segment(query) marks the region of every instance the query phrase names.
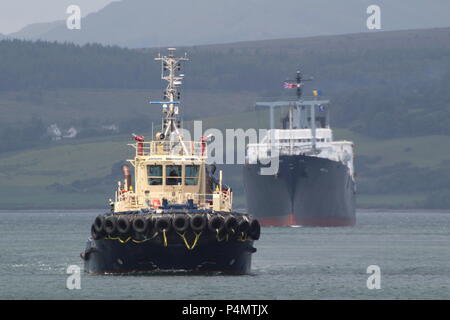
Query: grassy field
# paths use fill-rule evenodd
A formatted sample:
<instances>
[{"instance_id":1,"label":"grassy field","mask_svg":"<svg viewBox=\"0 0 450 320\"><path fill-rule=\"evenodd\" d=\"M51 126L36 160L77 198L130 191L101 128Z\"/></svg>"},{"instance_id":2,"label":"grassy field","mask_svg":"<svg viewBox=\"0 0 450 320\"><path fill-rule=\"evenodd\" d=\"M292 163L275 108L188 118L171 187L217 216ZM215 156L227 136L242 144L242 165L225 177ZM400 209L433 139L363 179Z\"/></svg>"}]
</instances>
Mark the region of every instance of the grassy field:
<instances>
[{"instance_id":1,"label":"grassy field","mask_svg":"<svg viewBox=\"0 0 450 320\"><path fill-rule=\"evenodd\" d=\"M47 186L55 183L68 184L76 180L81 180L95 177L104 176L110 173L113 163L131 156L123 142L101 141L91 141L87 140L76 143L66 144L14 153L1 157L0 172L0 177L2 181L7 181L8 187L34 187Z\"/></svg>"},{"instance_id":2,"label":"grassy field","mask_svg":"<svg viewBox=\"0 0 450 320\"><path fill-rule=\"evenodd\" d=\"M440 164L444 161L450 160L450 136L444 135L423 136L419 137L390 139L391 140L379 140L356 134L348 130L342 129L334 130L335 139L343 139L355 141L356 156L361 155L369 157L381 157L374 166L385 166L405 162L409 162L417 167L434 167Z\"/></svg>"},{"instance_id":3,"label":"grassy field","mask_svg":"<svg viewBox=\"0 0 450 320\"><path fill-rule=\"evenodd\" d=\"M113 176L112 169L114 165L132 156L133 149L125 144L132 141L126 134L114 136L53 142L50 146L18 152L0 154L0 179L3 183L0 187L0 208L91 208L106 207L107 200L114 192L115 184L106 178ZM371 166L380 167L407 162L416 167L437 167L441 162L450 161L450 148L435 148L440 146L450 145L450 136L432 136L386 140L377 140L356 134L346 129L335 129L335 139L354 140L356 147L356 157L379 157ZM358 194L358 207L400 208L409 207L418 207L424 199L424 193L407 193L400 190L396 194ZM260 116L251 111L238 115L232 114L227 116L210 118L203 121L203 128L246 128L260 124ZM228 182L235 187L235 205L239 207L245 206L244 198L242 194L242 182L239 167L225 166L224 171ZM85 190L71 189L54 190L53 185L70 186L79 181L87 183ZM192 125L186 122L186 127ZM102 183L108 180L108 184Z\"/></svg>"}]
</instances>

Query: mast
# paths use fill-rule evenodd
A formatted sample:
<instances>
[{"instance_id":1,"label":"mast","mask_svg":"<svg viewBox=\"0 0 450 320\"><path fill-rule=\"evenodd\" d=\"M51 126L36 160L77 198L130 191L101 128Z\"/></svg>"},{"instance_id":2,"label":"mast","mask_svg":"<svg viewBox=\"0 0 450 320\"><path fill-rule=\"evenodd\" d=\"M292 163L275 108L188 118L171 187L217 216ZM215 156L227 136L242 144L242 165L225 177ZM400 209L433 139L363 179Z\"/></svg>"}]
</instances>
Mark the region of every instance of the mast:
<instances>
[{"instance_id":1,"label":"mast","mask_svg":"<svg viewBox=\"0 0 450 320\"><path fill-rule=\"evenodd\" d=\"M302 92L302 88L303 82L302 84L303 78L301 72L298 70L296 74L297 92L297 100L299 101L301 100ZM304 79L304 81L309 81L313 79L311 79Z\"/></svg>"},{"instance_id":2,"label":"mast","mask_svg":"<svg viewBox=\"0 0 450 320\"><path fill-rule=\"evenodd\" d=\"M302 87L305 81L312 81L313 79L312 77L304 79L302 74L300 70L297 70L295 80L288 80L287 79L288 83L296 84L296 88L297 102L293 105L289 105L289 129L293 129L292 123L293 121L293 109L296 109L298 115L302 114L299 108L302 102L302 96L303 92ZM315 104L311 104L310 115L310 125L312 140L311 138L312 149L314 153L316 149L316 134L315 111ZM290 139L290 148L292 152L292 139ZM299 121L300 124L300 118Z\"/></svg>"},{"instance_id":3,"label":"mast","mask_svg":"<svg viewBox=\"0 0 450 320\"><path fill-rule=\"evenodd\" d=\"M315 108L316 103L314 103L309 107L311 107L310 116L310 126L312 139L311 140L313 153L314 152L316 151L316 129ZM311 81L314 79L312 78L304 79L300 71L297 71L296 79L297 85L297 98L298 102L301 102L302 98L302 91L303 81ZM317 101L317 97L315 97L314 101Z\"/></svg>"},{"instance_id":4,"label":"mast","mask_svg":"<svg viewBox=\"0 0 450 320\"><path fill-rule=\"evenodd\" d=\"M186 151L186 149L179 131L180 126L179 109L181 94L179 88L185 75L176 73L181 70L181 62L189 60L186 55L183 57L176 58L174 54L176 49L174 48L168 48L168 56L162 56L159 54L155 61L161 61L161 79L166 80L168 83L164 93L164 101L152 101L151 104L162 104L163 109L162 132L158 138L161 140L169 139L173 140L173 136L177 137Z\"/></svg>"},{"instance_id":5,"label":"mast","mask_svg":"<svg viewBox=\"0 0 450 320\"><path fill-rule=\"evenodd\" d=\"M311 124L312 142L312 149L315 154L316 151L316 117L315 113L316 103L313 103L311 106ZM314 100L315 102L317 101L317 97L316 96Z\"/></svg>"}]
</instances>

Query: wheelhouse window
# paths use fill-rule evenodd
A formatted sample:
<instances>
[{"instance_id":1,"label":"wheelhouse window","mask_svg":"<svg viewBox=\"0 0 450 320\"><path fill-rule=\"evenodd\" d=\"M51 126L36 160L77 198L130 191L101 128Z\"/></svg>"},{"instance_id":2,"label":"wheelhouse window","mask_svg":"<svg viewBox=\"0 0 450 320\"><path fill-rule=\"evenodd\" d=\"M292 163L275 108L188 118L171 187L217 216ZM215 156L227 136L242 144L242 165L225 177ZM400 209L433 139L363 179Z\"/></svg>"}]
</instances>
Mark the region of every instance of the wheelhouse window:
<instances>
[{"instance_id":1,"label":"wheelhouse window","mask_svg":"<svg viewBox=\"0 0 450 320\"><path fill-rule=\"evenodd\" d=\"M147 168L148 180L148 184L151 185L162 185L163 178L162 175L163 171L162 170L162 165L148 165Z\"/></svg>"},{"instance_id":2,"label":"wheelhouse window","mask_svg":"<svg viewBox=\"0 0 450 320\"><path fill-rule=\"evenodd\" d=\"M188 185L196 185L198 184L199 170L200 166L198 165L186 165L185 168L185 184Z\"/></svg>"},{"instance_id":3,"label":"wheelhouse window","mask_svg":"<svg viewBox=\"0 0 450 320\"><path fill-rule=\"evenodd\" d=\"M166 185L177 185L181 184L182 180L182 166L180 165L167 165L166 168Z\"/></svg>"}]
</instances>

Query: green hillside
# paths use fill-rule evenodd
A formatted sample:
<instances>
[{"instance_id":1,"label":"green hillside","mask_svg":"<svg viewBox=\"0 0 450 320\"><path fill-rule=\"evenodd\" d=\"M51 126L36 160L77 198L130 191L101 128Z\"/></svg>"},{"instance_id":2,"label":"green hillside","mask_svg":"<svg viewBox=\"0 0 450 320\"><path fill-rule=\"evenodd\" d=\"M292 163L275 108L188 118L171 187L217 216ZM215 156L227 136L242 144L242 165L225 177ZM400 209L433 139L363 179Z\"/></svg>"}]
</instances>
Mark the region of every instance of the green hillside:
<instances>
[{"instance_id":1,"label":"green hillside","mask_svg":"<svg viewBox=\"0 0 450 320\"><path fill-rule=\"evenodd\" d=\"M252 105L255 97L279 96L288 93L282 89L283 80L293 76L298 68L316 79L305 87L306 93L317 87L333 100L333 126L347 128L364 135L381 139L415 136L450 134L450 91L447 86L450 81L450 28L435 29L369 33L249 42L180 48L180 53L187 52L191 60L182 68L186 78L183 95L187 106L186 114L190 119L243 111ZM160 49L134 50L116 47L105 47L93 44L81 46L43 42L13 41L0 41L0 101L1 123L8 120L26 122L33 114L47 125L54 119L91 129L89 122L123 122L150 115L145 108L150 97L161 99L160 66L152 60ZM229 99L232 95L240 99Z\"/></svg>"}]
</instances>

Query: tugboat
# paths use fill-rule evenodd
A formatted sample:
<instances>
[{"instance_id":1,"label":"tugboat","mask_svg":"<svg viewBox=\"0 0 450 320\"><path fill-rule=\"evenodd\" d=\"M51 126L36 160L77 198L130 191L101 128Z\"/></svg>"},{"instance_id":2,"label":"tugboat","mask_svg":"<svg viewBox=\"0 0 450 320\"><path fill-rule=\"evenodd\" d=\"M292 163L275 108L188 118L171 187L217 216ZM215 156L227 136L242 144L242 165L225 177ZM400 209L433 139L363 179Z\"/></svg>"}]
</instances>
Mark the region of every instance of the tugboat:
<instances>
[{"instance_id":1,"label":"tugboat","mask_svg":"<svg viewBox=\"0 0 450 320\"><path fill-rule=\"evenodd\" d=\"M334 141L332 130L329 124L329 100L320 97L320 90L313 90L314 98L302 98L302 82L313 79L304 79L299 70L295 79L286 81L283 87L297 90L296 98L281 101L257 102L255 107L269 109L270 117L270 129L260 144L248 144L246 161L243 174L248 213L258 218L263 226L291 226L295 225L328 227L335 226L351 226L355 224L355 198L356 188L354 176L353 157L354 144L350 141ZM278 162L278 171L273 174L262 174L263 164L274 160L276 154ZM281 120L281 128L275 128L274 113L275 108L284 115Z\"/></svg>"},{"instance_id":2,"label":"tugboat","mask_svg":"<svg viewBox=\"0 0 450 320\"><path fill-rule=\"evenodd\" d=\"M124 181L119 181L114 201L110 200L111 212L98 215L91 226L91 235L81 256L84 261L85 272L96 274L175 271L202 272L215 272L237 274L248 274L251 269L251 256L257 250L253 246L254 240L260 239L260 223L247 214L243 214L232 211L233 192L231 188L223 183L221 170L218 180L214 175L216 166L206 164L207 156L207 140L204 136L200 141L185 141L181 132L181 122L179 118L180 88L184 75L177 75L182 61L186 61L188 57L175 58L175 48L169 48L167 57L159 55L155 60L162 62L162 79L168 82L163 101L154 101L149 103L162 105L163 113L161 132L156 133L154 140L146 141L144 137L133 134L134 143L129 145L135 149L135 158L128 161L134 169L134 183L132 183L131 169L129 165L122 166Z\"/></svg>"}]
</instances>

